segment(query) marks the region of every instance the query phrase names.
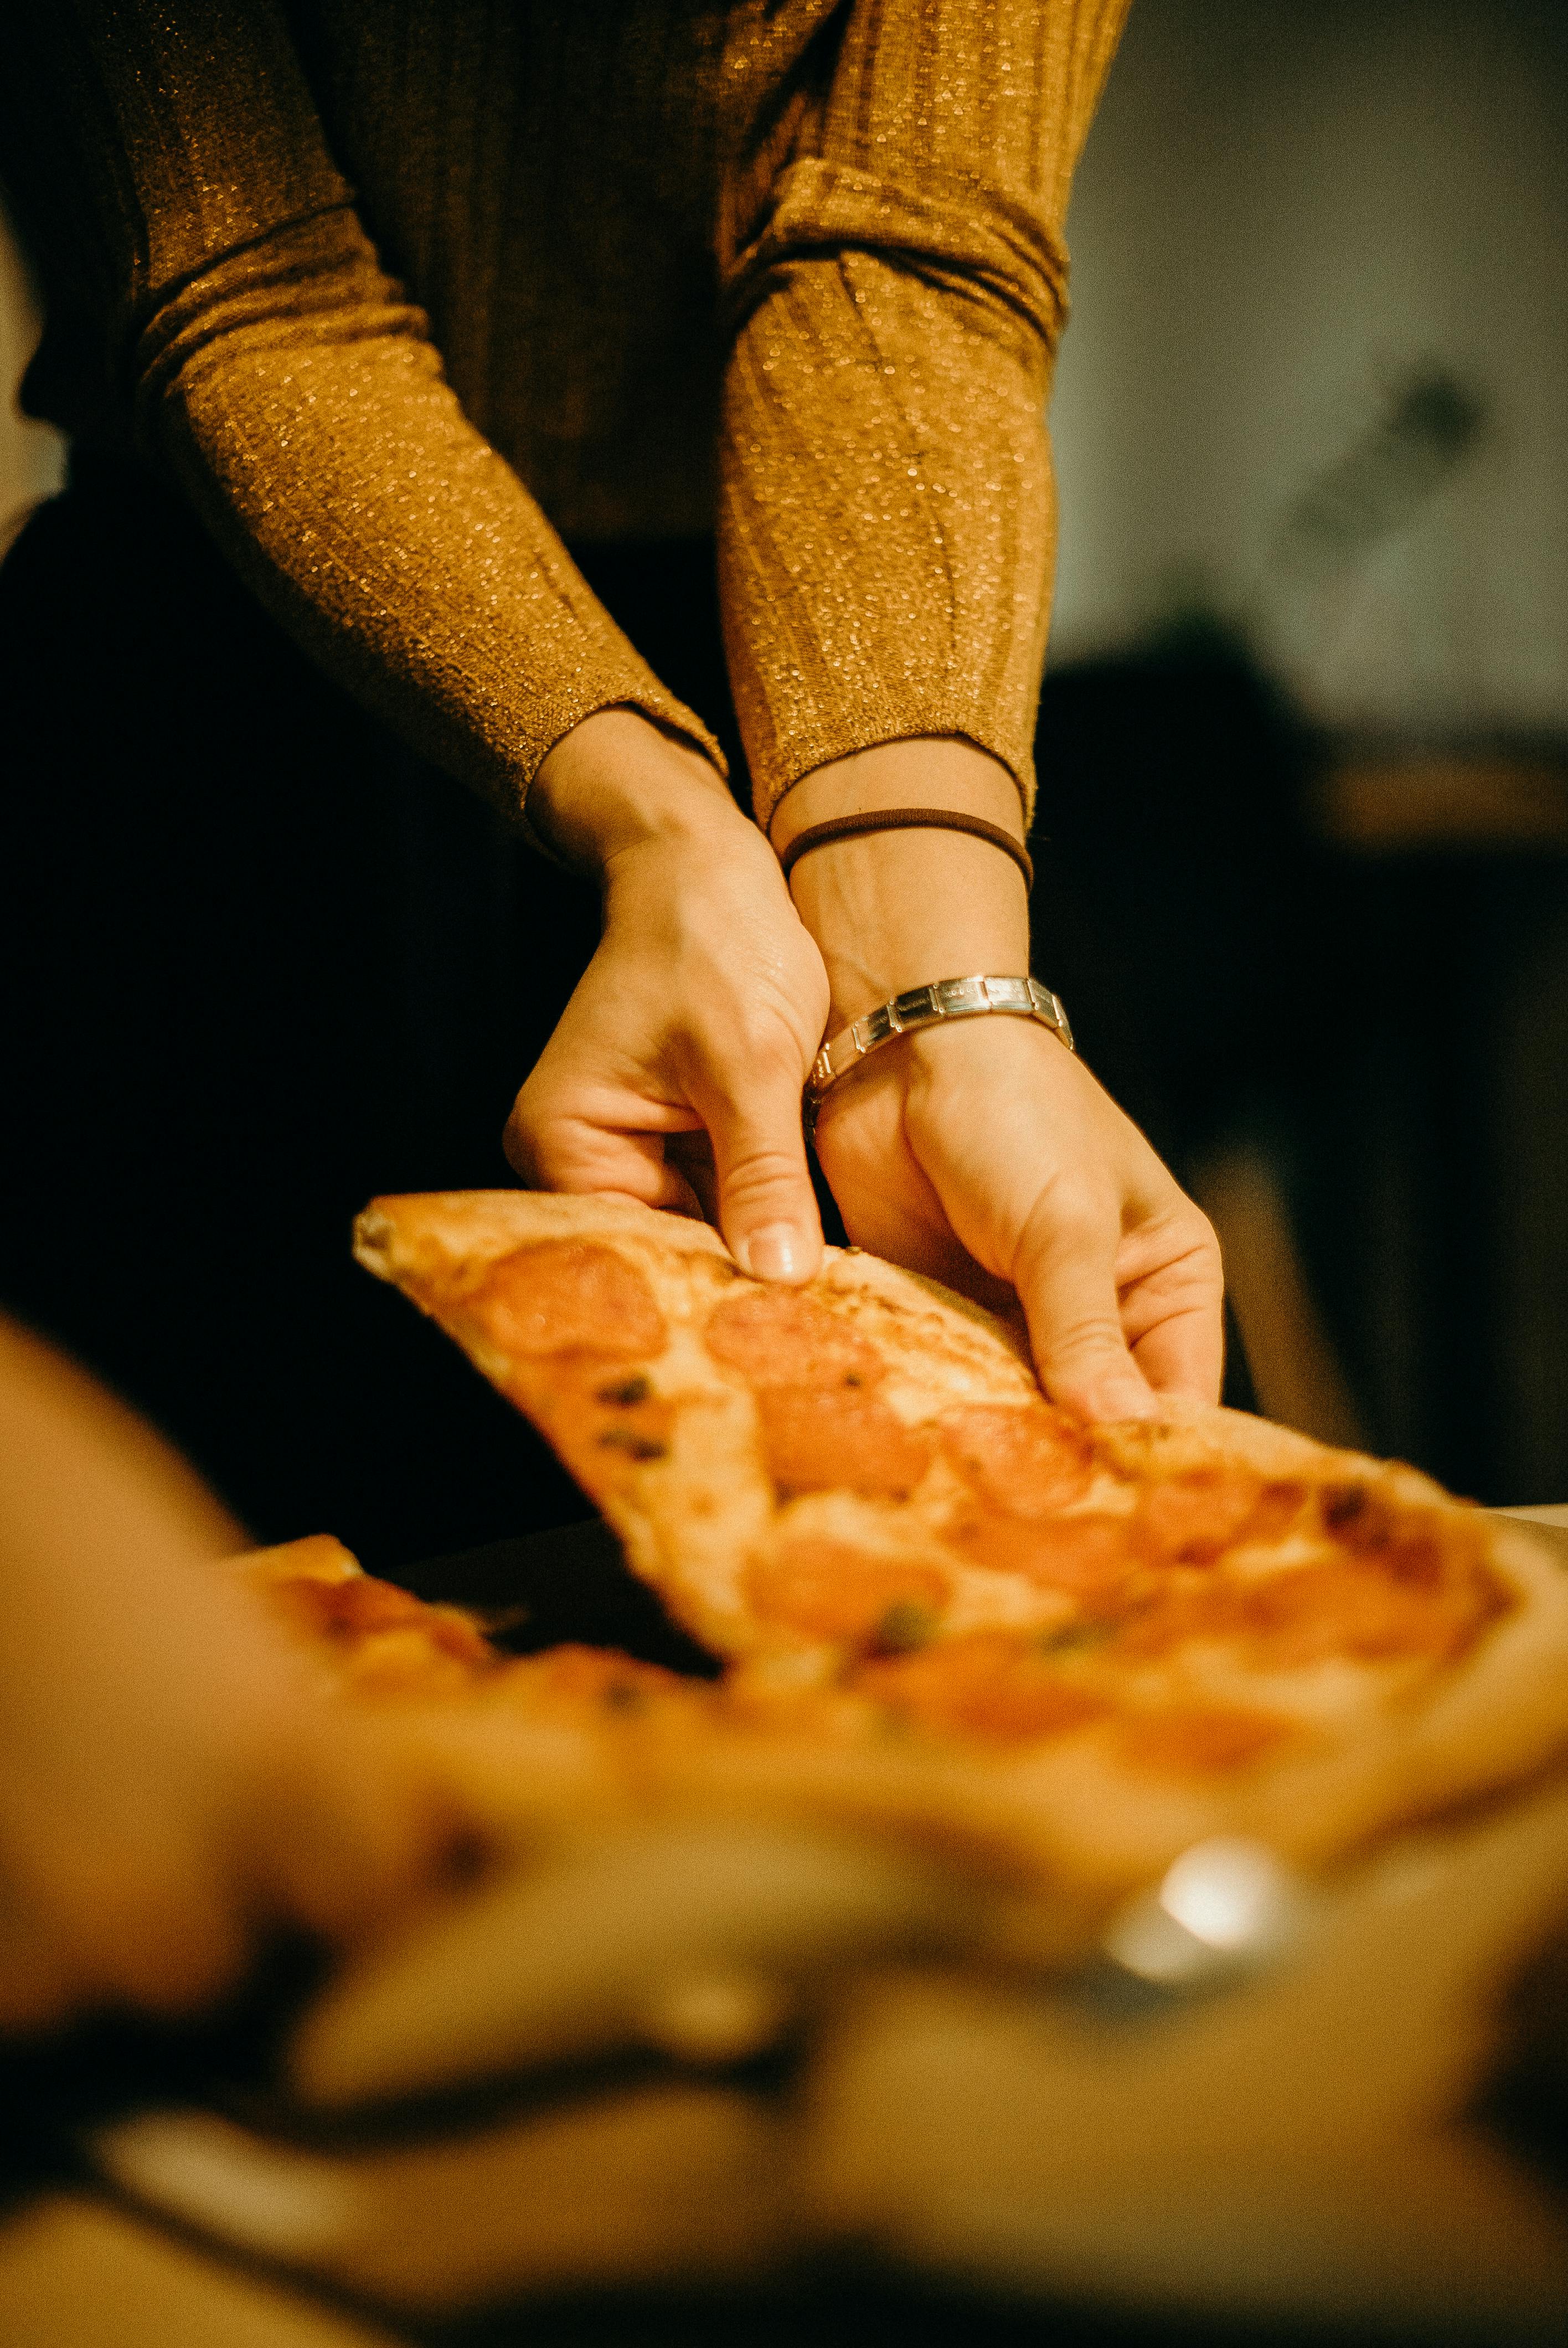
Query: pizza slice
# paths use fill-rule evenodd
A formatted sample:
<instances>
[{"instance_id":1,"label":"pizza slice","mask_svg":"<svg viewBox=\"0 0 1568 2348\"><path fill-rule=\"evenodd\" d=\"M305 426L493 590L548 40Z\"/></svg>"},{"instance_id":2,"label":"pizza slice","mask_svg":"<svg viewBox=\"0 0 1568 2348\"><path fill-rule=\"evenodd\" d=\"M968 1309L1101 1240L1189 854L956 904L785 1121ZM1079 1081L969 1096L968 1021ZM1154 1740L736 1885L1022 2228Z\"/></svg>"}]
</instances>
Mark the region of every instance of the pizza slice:
<instances>
[{"instance_id":1,"label":"pizza slice","mask_svg":"<svg viewBox=\"0 0 1568 2348\"><path fill-rule=\"evenodd\" d=\"M1011 1507L1040 1512L1091 1497L1093 1464L1081 1428L1044 1404L1023 1354L979 1310L859 1251L829 1250L824 1275L806 1291L762 1286L743 1277L708 1226L621 1201L509 1192L379 1200L358 1220L358 1260L404 1290L543 1431L675 1617L721 1656L768 1658L803 1676L830 1676L843 1651L940 1622L948 1630L1006 1622L1045 1628L1070 1602L1015 1570ZM949 1539L956 1511L968 1530Z\"/></svg>"}]
</instances>

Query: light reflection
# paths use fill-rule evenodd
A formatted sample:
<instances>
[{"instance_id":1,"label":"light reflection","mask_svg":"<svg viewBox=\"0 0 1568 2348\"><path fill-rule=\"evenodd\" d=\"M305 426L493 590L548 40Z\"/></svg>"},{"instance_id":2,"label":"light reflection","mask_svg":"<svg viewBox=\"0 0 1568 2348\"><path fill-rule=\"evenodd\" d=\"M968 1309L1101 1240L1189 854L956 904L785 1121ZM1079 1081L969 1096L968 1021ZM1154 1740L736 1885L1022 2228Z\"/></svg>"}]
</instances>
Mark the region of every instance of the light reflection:
<instances>
[{"instance_id":1,"label":"light reflection","mask_svg":"<svg viewBox=\"0 0 1568 2348\"><path fill-rule=\"evenodd\" d=\"M1193 1847L1173 1864L1159 1889L1158 1902L1166 1914L1210 1949L1231 1953L1276 1940L1288 1922L1294 1901L1290 1877L1271 1852L1261 1844L1239 1838L1217 1838Z\"/></svg>"},{"instance_id":2,"label":"light reflection","mask_svg":"<svg viewBox=\"0 0 1568 2348\"><path fill-rule=\"evenodd\" d=\"M1156 1890L1130 1903L1112 1922L1103 1942L1104 1952L1118 1965L1144 1981L1172 1989L1194 1986L1275 1955L1294 1935L1305 1916L1304 1894L1293 1875L1265 1845L1239 1838L1216 1838L1193 1846L1173 1864Z\"/></svg>"}]
</instances>

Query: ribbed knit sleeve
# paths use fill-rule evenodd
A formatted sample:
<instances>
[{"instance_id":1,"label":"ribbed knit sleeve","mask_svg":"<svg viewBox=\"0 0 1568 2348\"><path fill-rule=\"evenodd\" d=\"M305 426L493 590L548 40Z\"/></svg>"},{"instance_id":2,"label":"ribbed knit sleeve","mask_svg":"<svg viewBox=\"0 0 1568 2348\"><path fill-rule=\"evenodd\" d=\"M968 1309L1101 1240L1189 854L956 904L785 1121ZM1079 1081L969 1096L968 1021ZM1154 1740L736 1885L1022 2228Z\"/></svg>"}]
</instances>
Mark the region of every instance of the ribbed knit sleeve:
<instances>
[{"instance_id":1,"label":"ribbed knit sleeve","mask_svg":"<svg viewBox=\"0 0 1568 2348\"><path fill-rule=\"evenodd\" d=\"M267 0L53 0L47 8L8 10L0 63L12 83L6 140L23 160L30 234L54 253L53 279L82 287L78 320L52 321L90 407L123 418L143 454L176 479L252 590L318 662L426 754L516 813L541 758L571 726L598 707L631 703L717 753L701 723L669 695L597 603L521 480L464 417L417 310L381 267L329 154L281 15Z\"/></svg>"},{"instance_id":2,"label":"ribbed knit sleeve","mask_svg":"<svg viewBox=\"0 0 1568 2348\"><path fill-rule=\"evenodd\" d=\"M733 248L721 253L734 332L726 371L721 446L720 557L729 661L761 821L807 770L885 740L928 735L966 736L1006 763L1031 804L1031 742L1055 556L1053 485L1044 412L1055 345L1065 316L1067 264L1062 229L1072 171L1121 29L1127 0L989 0L987 5L915 0L855 0L844 9L830 71L765 189L749 208L743 180L753 159L737 157Z\"/></svg>"}]
</instances>

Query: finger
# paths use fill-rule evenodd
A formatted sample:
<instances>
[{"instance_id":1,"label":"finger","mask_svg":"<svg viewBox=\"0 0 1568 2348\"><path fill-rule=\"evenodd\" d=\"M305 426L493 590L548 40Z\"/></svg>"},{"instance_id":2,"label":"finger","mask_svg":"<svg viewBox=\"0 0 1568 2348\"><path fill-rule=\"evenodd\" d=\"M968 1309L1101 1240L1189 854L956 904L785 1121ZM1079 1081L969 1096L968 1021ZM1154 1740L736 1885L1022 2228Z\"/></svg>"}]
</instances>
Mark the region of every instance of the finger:
<instances>
[{"instance_id":1,"label":"finger","mask_svg":"<svg viewBox=\"0 0 1568 2348\"><path fill-rule=\"evenodd\" d=\"M1012 1265L1041 1385L1052 1399L1091 1419L1144 1418L1158 1415L1154 1395L1129 1349L1123 1332L1114 1272L1118 1230L1106 1217L1068 1200L1055 1188L1043 1197L1028 1221Z\"/></svg>"},{"instance_id":2,"label":"finger","mask_svg":"<svg viewBox=\"0 0 1568 2348\"><path fill-rule=\"evenodd\" d=\"M814 1276L821 1263L823 1239L820 1219L807 1168L798 1081L784 1075L773 1079L759 1078L742 1101L721 1096L702 1103L713 1151L720 1230L736 1262L756 1278L799 1283Z\"/></svg>"},{"instance_id":3,"label":"finger","mask_svg":"<svg viewBox=\"0 0 1568 2348\"><path fill-rule=\"evenodd\" d=\"M575 1117L539 1121L528 1114L521 1096L502 1137L507 1160L527 1187L576 1194L610 1193L631 1197L651 1207L702 1218L702 1200L680 1168L667 1159L663 1134L609 1127Z\"/></svg>"},{"instance_id":4,"label":"finger","mask_svg":"<svg viewBox=\"0 0 1568 2348\"><path fill-rule=\"evenodd\" d=\"M1224 1278L1219 1246L1212 1227L1197 1209L1190 1208L1179 1222L1163 1222L1153 1233L1138 1235L1137 1252L1147 1257L1152 1247L1158 1251L1147 1272L1139 1271L1122 1289L1122 1319L1135 1360L1155 1392L1185 1395L1207 1405L1218 1401L1223 1382L1225 1341L1223 1311Z\"/></svg>"},{"instance_id":5,"label":"finger","mask_svg":"<svg viewBox=\"0 0 1568 2348\"><path fill-rule=\"evenodd\" d=\"M538 1188L591 1187L573 1178L574 1169L600 1135L611 1141L633 1138L656 1141L668 1135L693 1132L702 1126L702 1117L684 1101L658 1098L626 1084L563 1082L556 1062L559 1034L518 1093L502 1135L507 1158L524 1182Z\"/></svg>"},{"instance_id":6,"label":"finger","mask_svg":"<svg viewBox=\"0 0 1568 2348\"><path fill-rule=\"evenodd\" d=\"M1225 1349L1223 1318L1208 1308L1194 1306L1166 1317L1132 1345L1133 1359L1155 1393L1183 1395L1204 1404L1218 1403L1223 1386Z\"/></svg>"}]
</instances>

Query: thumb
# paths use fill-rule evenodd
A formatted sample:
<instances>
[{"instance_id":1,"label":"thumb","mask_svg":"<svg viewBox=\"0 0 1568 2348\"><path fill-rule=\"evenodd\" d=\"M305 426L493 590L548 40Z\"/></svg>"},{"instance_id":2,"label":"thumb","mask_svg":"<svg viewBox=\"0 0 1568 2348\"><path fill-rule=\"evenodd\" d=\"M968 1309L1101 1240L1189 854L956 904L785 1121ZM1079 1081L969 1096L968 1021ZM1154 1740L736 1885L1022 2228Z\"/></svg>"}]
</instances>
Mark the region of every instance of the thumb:
<instances>
[{"instance_id":1,"label":"thumb","mask_svg":"<svg viewBox=\"0 0 1568 2348\"><path fill-rule=\"evenodd\" d=\"M744 1102L727 1097L702 1105L713 1152L720 1231L738 1265L759 1279L799 1282L811 1279L820 1268L823 1242L820 1217L807 1167L798 1083L786 1078L750 1088Z\"/></svg>"},{"instance_id":2,"label":"thumb","mask_svg":"<svg viewBox=\"0 0 1568 2348\"><path fill-rule=\"evenodd\" d=\"M1158 1406L1150 1385L1132 1356L1122 1326L1114 1273L1117 1232L1114 1224L1063 1210L1056 1200L1041 1200L1022 1237L1015 1263L1015 1281L1026 1316L1038 1374L1048 1396L1091 1419L1145 1418L1157 1415Z\"/></svg>"}]
</instances>

